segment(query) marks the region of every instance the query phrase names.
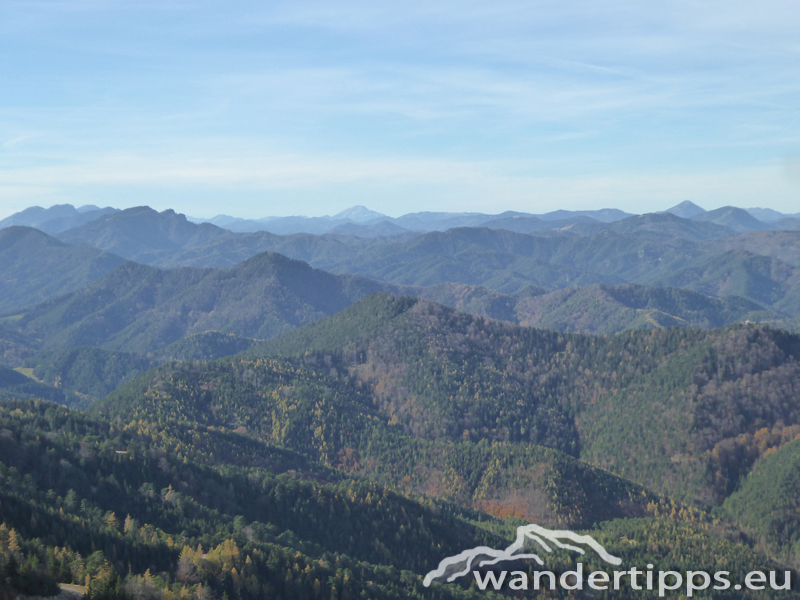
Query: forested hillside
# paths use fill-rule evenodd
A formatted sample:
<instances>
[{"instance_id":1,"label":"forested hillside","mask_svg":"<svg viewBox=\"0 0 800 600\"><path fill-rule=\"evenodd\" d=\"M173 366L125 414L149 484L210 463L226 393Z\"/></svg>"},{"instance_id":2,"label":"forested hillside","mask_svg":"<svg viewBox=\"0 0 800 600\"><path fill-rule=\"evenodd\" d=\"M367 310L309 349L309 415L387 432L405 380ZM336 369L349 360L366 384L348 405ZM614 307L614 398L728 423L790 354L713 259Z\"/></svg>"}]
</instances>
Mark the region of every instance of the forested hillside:
<instances>
[{"instance_id":1,"label":"forested hillside","mask_svg":"<svg viewBox=\"0 0 800 600\"><path fill-rule=\"evenodd\" d=\"M72 394L35 380L16 370L0 365L0 399L31 398L41 398L61 404L73 404L77 399Z\"/></svg>"},{"instance_id":2,"label":"forested hillside","mask_svg":"<svg viewBox=\"0 0 800 600\"><path fill-rule=\"evenodd\" d=\"M321 464L366 476L410 491L455 501L471 508L547 522L586 525L613 517L642 514L647 501L641 489L557 452L516 444L471 444L466 436L455 445L444 438L421 440L403 430L396 417L377 407L370 389L363 386L360 379L328 358L310 357L294 360L235 359L205 365L165 366L106 397L93 408L110 418L157 421L161 424L187 422L232 429L264 441L304 453ZM574 480L569 489L554 482Z\"/></svg>"},{"instance_id":3,"label":"forested hillside","mask_svg":"<svg viewBox=\"0 0 800 600\"><path fill-rule=\"evenodd\" d=\"M561 331L608 334L615 333L628 329L646 329L668 327L687 327L714 328L747 321L779 323L788 326L788 319L779 313L765 310L761 305L740 296L727 296L718 298L678 288L631 285L616 286L596 285L561 290L547 294L519 294L514 305L513 321L523 325Z\"/></svg>"},{"instance_id":4,"label":"forested hillside","mask_svg":"<svg viewBox=\"0 0 800 600\"><path fill-rule=\"evenodd\" d=\"M776 447L800 433L800 406L797 402L800 370L800 338L780 331L753 325L710 331L675 329L630 332L602 337L563 334L503 324L465 315L425 301L373 296L330 318L248 351L252 355L294 355L316 350L339 358L373 388L377 405L413 435L425 439L461 439L527 442L552 447L595 463L659 491L700 502L715 503L732 491L759 453L753 436L765 427L771 431L768 447Z\"/></svg>"},{"instance_id":5,"label":"forested hillside","mask_svg":"<svg viewBox=\"0 0 800 600\"><path fill-rule=\"evenodd\" d=\"M201 269L185 268L167 271L132 263L125 264L85 289L31 308L14 317L13 326L26 335L41 340L43 348L70 347L88 345L149 355L188 335L217 330L245 337L270 338L302 324L333 314L365 295L392 287L382 283L351 276L337 276L310 268L307 264L270 253L254 257L232 269Z\"/></svg>"},{"instance_id":6,"label":"forested hillside","mask_svg":"<svg viewBox=\"0 0 800 600\"><path fill-rule=\"evenodd\" d=\"M99 399L137 376L157 366L157 361L130 353L105 351L95 347L79 347L68 349L57 349L42 352L29 361L32 376L48 384L74 391L93 400Z\"/></svg>"},{"instance_id":7,"label":"forested hillside","mask_svg":"<svg viewBox=\"0 0 800 600\"><path fill-rule=\"evenodd\" d=\"M712 327L747 321L764 321L790 328L796 325L783 314L766 310L759 304L734 295L720 299L681 289L626 285L620 286L597 285L549 292L531 285L513 296L478 286L448 283L427 287L397 286L355 276L329 274L277 254L266 253L252 258L231 269L158 269L134 263L124 264L86 288L0 318L1 364L34 369L35 378L78 394L84 403L102 396L162 361L176 360L210 360L243 351L257 343L332 314L372 292L379 291L430 298L473 314L560 331L612 333L632 328Z\"/></svg>"},{"instance_id":8,"label":"forested hillside","mask_svg":"<svg viewBox=\"0 0 800 600\"><path fill-rule=\"evenodd\" d=\"M619 390L635 393L653 382L681 386L680 364L693 365L696 413L711 424L680 442L716 447L703 461L721 460L736 475L793 437L793 405L755 406L748 388L770 390L774 382L791 381L799 344L794 336L754 326L708 332L673 329L598 337L548 332L485 320L413 298L373 295L332 317L247 351L249 355L209 362L167 364L142 375L81 413L38 401L6 401L0 410L0 451L2 472L0 548L14 590L47 595L56 583L84 585L92 598L164 598L193 594L207 598L304 597L451 598L484 596L451 584L423 588L420 578L443 558L479 544L506 546L517 523L534 522L555 527L590 528L593 536L630 565L656 561L662 569L713 569L721 560L738 578L751 569L779 568L736 535L737 515L727 508L721 523L700 510L652 490L675 491L676 473L696 486L686 500L721 497L725 486L713 478L692 479L693 465L680 461L663 465L653 453L626 470L641 486L579 460L626 456L603 439L608 423L587 427L593 404L621 398L620 411L630 402ZM93 350L52 354L51 365L80 364ZM746 382L734 407L712 391L721 384L733 389ZM764 548L794 563L792 551L779 555L780 543L768 530ZM573 559L552 556L552 568L569 569ZM785 425L764 429L781 409ZM668 421L653 435L673 435ZM114 374L115 355L108 355L107 373ZM626 589L614 597L635 597L641 593ZM281 352L288 358L259 358ZM784 388L782 399L797 396ZM710 376L705 386L696 375Z\"/></svg>"},{"instance_id":9,"label":"forested hillside","mask_svg":"<svg viewBox=\"0 0 800 600\"><path fill-rule=\"evenodd\" d=\"M797 567L800 554L800 438L777 449L766 449L770 431L762 431L757 436L756 443L762 446L764 456L743 482L741 487L725 501L720 514L736 519L761 547L767 549L785 561Z\"/></svg>"},{"instance_id":10,"label":"forested hillside","mask_svg":"<svg viewBox=\"0 0 800 600\"><path fill-rule=\"evenodd\" d=\"M54 297L81 289L125 262L121 257L105 252L84 244L67 245L35 229L16 226L0 229L0 314L32 305Z\"/></svg>"},{"instance_id":11,"label":"forested hillside","mask_svg":"<svg viewBox=\"0 0 800 600\"><path fill-rule=\"evenodd\" d=\"M191 596L240 598L357 597L364 591L377 598L401 598L414 591L418 597L441 598L475 597L450 586L424 590L419 574L442 553L456 553L477 540L496 545L503 538L437 506L407 499L370 482L348 480L306 464L301 456L255 442L236 434L176 426L175 431L137 421L121 426L44 403L9 403L0 406L2 465L0 559L20 592L51 594L56 582L86 585L92 597L171 598ZM260 467L235 465L244 453ZM306 472L315 480L294 476L294 468Z\"/></svg>"},{"instance_id":12,"label":"forested hillside","mask_svg":"<svg viewBox=\"0 0 800 600\"><path fill-rule=\"evenodd\" d=\"M9 576L6 591L52 595L58 583L82 586L91 598L315 598L478 598L488 593L451 584L422 587L422 576L443 558L479 544L502 547L510 542L517 519L502 520L441 499L434 489L426 497L362 478L352 466L360 455L348 452L333 466L321 450L332 449L328 430L320 435L297 425L295 414L309 412L302 407L304 390L286 392L286 384L315 385L313 372L283 369L279 363L260 361L258 365L220 364L211 375L198 368L162 372L158 390L110 399L102 410L113 418L74 412L38 400L0 404L0 521L0 562ZM655 562L663 569L713 569L721 563L740 581L749 570L781 569L740 541L726 539L725 530L702 513L634 487L546 450L537 451L550 467L540 489L519 467L534 465L535 447L516 457L513 445L497 449L495 456L514 455L507 472L496 458L487 468L465 457L493 454L488 446L466 442L449 449L450 461L463 469L474 468L495 482L513 476L516 489L550 494L552 515L539 515L543 523L561 523L558 512L580 520L603 515L581 514L580 508L595 507L622 491L627 511L640 511L641 517L604 522L590 533L629 566ZM212 391L214 403L243 388L230 375L243 368L242 374L252 388L252 377L274 377L279 399L264 398L255 412L231 398L223 405L211 404L197 392ZM286 422L269 422L269 428L209 424L234 417L256 425L263 413L279 415L286 400L295 405ZM282 438L290 444L306 444L318 460L264 440ZM572 557L561 554L548 558L548 567L559 572L573 567ZM388 453L383 464L418 470ZM615 598L639 598L642 593L623 588ZM587 567L600 570L606 566L587 556ZM441 456L440 452L414 452L414 458ZM755 597L754 593L731 592L730 597ZM774 599L795 596L773 592ZM373 462L380 452L366 452Z\"/></svg>"}]
</instances>

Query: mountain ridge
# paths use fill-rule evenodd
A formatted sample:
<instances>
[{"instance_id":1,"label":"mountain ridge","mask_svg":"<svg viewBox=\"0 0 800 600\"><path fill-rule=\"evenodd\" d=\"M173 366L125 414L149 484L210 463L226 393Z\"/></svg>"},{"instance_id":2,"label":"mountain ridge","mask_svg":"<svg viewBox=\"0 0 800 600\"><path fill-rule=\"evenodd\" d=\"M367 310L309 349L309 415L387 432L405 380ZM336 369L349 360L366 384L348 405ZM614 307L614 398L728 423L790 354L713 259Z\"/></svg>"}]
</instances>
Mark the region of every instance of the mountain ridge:
<instances>
[{"instance_id":1,"label":"mountain ridge","mask_svg":"<svg viewBox=\"0 0 800 600\"><path fill-rule=\"evenodd\" d=\"M717 505L736 488L740 477L769 446L747 456L727 450L737 439L750 440L763 428L800 432L800 405L796 400L800 362L800 337L767 326L739 325L709 331L671 328L598 336L557 333L484 320L418 299L371 296L324 320L297 329L245 352L244 357L295 356L300 353L339 356L365 381L374 386L377 405L397 418L406 430L423 439L457 438L534 443L566 452L657 491L677 498ZM690 430L685 427L687 417L694 420ZM661 448L662 452L646 452L651 447ZM778 435L775 444L787 441Z\"/></svg>"},{"instance_id":2,"label":"mountain ridge","mask_svg":"<svg viewBox=\"0 0 800 600\"><path fill-rule=\"evenodd\" d=\"M11 226L0 230L0 315L80 289L126 262L122 257L97 249L86 244L67 245L33 227Z\"/></svg>"}]
</instances>

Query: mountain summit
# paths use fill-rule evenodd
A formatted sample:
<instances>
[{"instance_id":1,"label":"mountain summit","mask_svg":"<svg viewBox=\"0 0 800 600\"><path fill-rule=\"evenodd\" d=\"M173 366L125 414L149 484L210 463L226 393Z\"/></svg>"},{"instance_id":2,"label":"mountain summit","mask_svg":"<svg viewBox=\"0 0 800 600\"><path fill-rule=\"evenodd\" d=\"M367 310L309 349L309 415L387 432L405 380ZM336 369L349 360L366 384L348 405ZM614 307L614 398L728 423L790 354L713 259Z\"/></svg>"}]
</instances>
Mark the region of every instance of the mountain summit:
<instances>
[{"instance_id":1,"label":"mountain summit","mask_svg":"<svg viewBox=\"0 0 800 600\"><path fill-rule=\"evenodd\" d=\"M682 218L691 219L705 213L707 211L689 200L686 200L677 205L670 208L663 212L669 213Z\"/></svg>"},{"instance_id":2,"label":"mountain summit","mask_svg":"<svg viewBox=\"0 0 800 600\"><path fill-rule=\"evenodd\" d=\"M378 218L384 218L388 216L371 210L362 205L356 205L340 212L332 217L332 219L341 220L348 219L352 221L360 223L369 221Z\"/></svg>"},{"instance_id":3,"label":"mountain summit","mask_svg":"<svg viewBox=\"0 0 800 600\"><path fill-rule=\"evenodd\" d=\"M757 219L744 209L738 208L731 206L726 206L705 213L695 218L699 221L707 221L722 225L741 233L752 231L757 231L772 228Z\"/></svg>"}]
</instances>

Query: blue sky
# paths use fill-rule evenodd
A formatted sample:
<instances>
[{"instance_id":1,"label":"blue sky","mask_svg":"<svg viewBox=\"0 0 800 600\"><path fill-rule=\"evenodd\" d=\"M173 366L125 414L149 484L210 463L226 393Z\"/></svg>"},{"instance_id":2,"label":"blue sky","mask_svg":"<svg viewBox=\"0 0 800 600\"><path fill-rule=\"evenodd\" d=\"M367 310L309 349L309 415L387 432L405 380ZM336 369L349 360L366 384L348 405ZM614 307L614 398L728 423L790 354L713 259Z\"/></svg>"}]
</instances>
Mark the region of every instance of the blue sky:
<instances>
[{"instance_id":1,"label":"blue sky","mask_svg":"<svg viewBox=\"0 0 800 600\"><path fill-rule=\"evenodd\" d=\"M372 1L213 2L201 0L2 0L0 8L0 218L28 206L61 203L170 208L205 218L221 213L250 217L296 214L329 215L358 203L394 216L420 210L501 212L617 207L634 212L661 210L688 198L709 209L725 205L770 207L787 212L800 212L800 11L795 0L622 2L618 1Z\"/></svg>"}]
</instances>

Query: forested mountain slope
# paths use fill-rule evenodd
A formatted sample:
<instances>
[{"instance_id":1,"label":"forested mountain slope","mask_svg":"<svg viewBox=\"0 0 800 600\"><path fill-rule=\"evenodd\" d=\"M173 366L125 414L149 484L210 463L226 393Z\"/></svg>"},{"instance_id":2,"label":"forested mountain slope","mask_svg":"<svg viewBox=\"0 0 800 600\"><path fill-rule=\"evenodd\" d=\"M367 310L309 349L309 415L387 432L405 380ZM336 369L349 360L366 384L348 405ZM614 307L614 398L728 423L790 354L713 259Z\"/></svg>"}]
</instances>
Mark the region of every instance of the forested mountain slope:
<instances>
[{"instance_id":1,"label":"forested mountain slope","mask_svg":"<svg viewBox=\"0 0 800 600\"><path fill-rule=\"evenodd\" d=\"M739 295L789 316L800 316L800 289L796 263L800 240L796 231L757 231L738 236L734 230L714 223L713 213L709 220L687 219L667 213L634 216L608 223L582 223L579 219L567 227L527 234L500 229L472 226L399 237L359 237L351 235L277 235L265 232L235 233L207 223L197 224L170 210L159 213L145 206L103 216L81 227L60 233L61 240L86 242L134 261L159 266L231 267L264 251L277 252L331 272L356 274L389 283L413 286L430 286L446 283L484 287L505 294L514 294L533 285L549 291L592 284L618 285L627 283L679 287L718 296ZM742 219L754 219L749 213L725 211ZM519 215L511 215L509 223L519 221Z\"/></svg>"},{"instance_id":2,"label":"forested mountain slope","mask_svg":"<svg viewBox=\"0 0 800 600\"><path fill-rule=\"evenodd\" d=\"M686 288L706 294L718 296L735 295L751 299L763 305L793 316L800 316L800 268L791 265L775 258L753 254L742 250L734 250L696 263L655 280L657 284Z\"/></svg>"},{"instance_id":3,"label":"forested mountain slope","mask_svg":"<svg viewBox=\"0 0 800 600\"><path fill-rule=\"evenodd\" d=\"M85 289L32 308L15 317L13 325L23 333L41 340L45 348L68 347L90 345L145 354L155 352L187 335L215 330L247 337L269 338L303 324L337 312L367 294L393 288L382 283L347 275L338 276L313 269L304 263L270 253L257 256L231 269L201 269L185 268L167 271L132 263L126 264Z\"/></svg>"},{"instance_id":4,"label":"forested mountain slope","mask_svg":"<svg viewBox=\"0 0 800 600\"><path fill-rule=\"evenodd\" d=\"M112 395L99 407L101 415L86 415L41 402L11 402L0 406L0 472L5 484L0 490L0 558L14 557L21 566L12 583L27 592L45 593L55 582L89 584L89 590L103 598L146 596L166 600L188 593L247 599L259 597L294 598L324 594L356 599L365 589L369 598L477 598L456 585L421 587L421 577L443 557L477 545L506 546L518 521L504 521L458 506L478 501L495 515L516 515L551 525L580 526L617 515L640 516L598 524L591 535L629 566L655 562L663 569L712 569L721 562L740 580L749 569L781 568L741 543L726 541L709 517L555 452L516 444L430 443L399 434L363 393L341 393L359 384L318 357L300 361L224 361L214 364L162 368ZM572 567L570 556L548 557L548 567L559 571ZM410 491L427 478L426 499ZM642 593L623 589L616 597L633 599ZM591 568L604 566L587 556ZM380 484L362 479L365 474L378 479Z\"/></svg>"},{"instance_id":5,"label":"forested mountain slope","mask_svg":"<svg viewBox=\"0 0 800 600\"><path fill-rule=\"evenodd\" d=\"M99 348L86 346L74 348L46 350L27 362L31 371L31 375L38 380L65 390L70 390L78 393L89 401L99 399L139 375L158 366L158 361L131 353L107 351Z\"/></svg>"},{"instance_id":6,"label":"forested mountain slope","mask_svg":"<svg viewBox=\"0 0 800 600\"><path fill-rule=\"evenodd\" d=\"M171 599L187 594L220 598L294 597L449 598L487 597L454 585L421 587L421 577L444 557L481 544L504 548L519 518L553 527L592 528L592 536L631 566L653 562L666 569L716 569L721 562L740 579L751 569L781 568L747 546L746 539L730 540L733 524L719 525L705 514L580 460L585 456L664 492L689 482L690 500L725 497L729 484L772 448L783 448L796 432L797 337L765 328L747 326L708 332L672 329L598 337L548 332L485 320L415 298L372 295L337 314L235 357L217 361L161 365L107 396L87 414L31 400L0 404L0 551L0 562L15 556L15 590L51 594L54 582L85 584L99 597ZM660 441L676 435L676 444L711 451L662 463L659 451L627 462L637 437L650 426ZM655 423L659 408L640 399L651 397L648 385L672 394L692 394L684 412ZM81 364L95 349L51 354L51 365ZM600 422L615 410L630 414L654 413L650 420ZM718 467L723 479L705 477L695 463ZM564 570L573 564L570 556L555 556L550 566ZM642 593L623 589L616 597L639 598ZM113 377L115 364L106 352L106 373ZM685 433L686 414L696 425ZM622 451L607 440L625 440ZM263 358L281 352L287 358Z\"/></svg>"},{"instance_id":7,"label":"forested mountain slope","mask_svg":"<svg viewBox=\"0 0 800 600\"><path fill-rule=\"evenodd\" d=\"M718 240L700 241L662 230L662 223L653 223L647 214L638 226L618 232L610 230L586 236L565 233L545 236L529 235L500 230L466 228L426 234L405 240L339 240L334 249L328 249L334 240L321 238L276 243L272 249L308 261L316 267L339 273L348 272L402 285L427 286L448 282L485 287L510 295L532 285L551 290L593 284L636 284L682 287L714 295L740 295L790 315L800 315L796 265L772 261L774 266L765 266L758 249L792 258L800 242L786 236L790 232L769 232L775 239L768 236L757 238L743 236L741 244L749 250L725 251L721 248L737 248L738 236Z\"/></svg>"},{"instance_id":8,"label":"forested mountain slope","mask_svg":"<svg viewBox=\"0 0 800 600\"><path fill-rule=\"evenodd\" d=\"M190 422L204 426L228 428L264 442L296 450L327 466L368 477L411 491L454 501L467 506L544 522L584 525L614 517L643 514L648 501L642 494L643 489L554 451L518 445L471 444L467 438L455 445L445 440L419 440L405 432L394 417L376 406L370 389L364 388L360 379L331 359L312 357L297 360L227 359L204 365L168 365L146 375L106 397L92 408L112 419L157 421L164 424Z\"/></svg>"},{"instance_id":9,"label":"forested mountain slope","mask_svg":"<svg viewBox=\"0 0 800 600\"><path fill-rule=\"evenodd\" d=\"M742 487L726 500L720 513L737 520L742 526L761 546L770 550L777 556L796 567L800 564L800 436L796 435L794 440L765 455L743 482ZM769 445L769 440L776 433L765 429L756 434L754 443L763 447Z\"/></svg>"},{"instance_id":10,"label":"forested mountain slope","mask_svg":"<svg viewBox=\"0 0 800 600\"><path fill-rule=\"evenodd\" d=\"M83 244L67 245L33 228L14 226L0 229L0 314L41 302L50 298L78 290L104 275L125 262L123 258Z\"/></svg>"},{"instance_id":11,"label":"forested mountain slope","mask_svg":"<svg viewBox=\"0 0 800 600\"><path fill-rule=\"evenodd\" d=\"M16 398L37 398L44 399L61 404L66 403L72 403L74 399L65 391L38 381L26 375L8 367L0 365L0 400L4 400Z\"/></svg>"},{"instance_id":12,"label":"forested mountain slope","mask_svg":"<svg viewBox=\"0 0 800 600\"><path fill-rule=\"evenodd\" d=\"M787 430L771 440L770 447L777 447L800 426L800 361L800 338L780 331L753 325L709 331L674 329L629 332L603 337L563 334L491 322L419 300L372 296L332 317L250 350L249 355L297 355L313 350L337 356L372 387L377 405L410 433L425 440L441 438L525 442L552 447L586 459L654 489L702 502L715 503L731 492L756 457L737 453L737 446L751 444L754 434L763 428Z\"/></svg>"},{"instance_id":13,"label":"forested mountain slope","mask_svg":"<svg viewBox=\"0 0 800 600\"><path fill-rule=\"evenodd\" d=\"M355 276L329 274L277 254L268 253L251 258L231 269L179 269L166 271L134 263L125 264L84 289L5 317L0 331L5 365L35 367L48 383L63 385L90 398L97 398L142 371L142 364L154 365L154 361L212 359L239 352L262 340L284 333L297 326L331 315L370 293L380 291L426 297L477 315L564 331L612 333L630 328L656 328L668 326L714 327L749 320L788 324L785 315L764 310L759 305L741 298L729 297L720 300L685 290L639 286L591 286L546 293L544 289L530 286L513 296L478 286L444 283L428 287L392 285ZM101 347L108 350L138 353L140 357L83 351L81 361L51 361L53 353L32 357L38 350L72 349L84 346ZM111 362L114 366L100 384L89 383L89 373L103 373Z\"/></svg>"},{"instance_id":14,"label":"forested mountain slope","mask_svg":"<svg viewBox=\"0 0 800 600\"><path fill-rule=\"evenodd\" d=\"M685 204L674 214L628 216L616 213L531 215L419 214L393 220L360 209L340 216L348 235L237 233L145 207L101 215L66 207L21 216L84 224L59 234L64 240L92 242L71 246L25 226L0 229L0 291L9 308L0 315L0 600L57 594L57 582L87 587L85 600L179 600L485 598L470 579L425 588L421 578L443 558L477 546L506 547L521 523L588 532L629 568L654 564L659 570L729 570L740 582L748 570L800 567L800 477L800 336L785 331L800 317L800 239L796 232L760 230L792 224L759 222L751 213L728 207L710 212ZM547 555L546 566L560 572L575 566L574 553ZM725 598L798 598L798 593L732 591ZM629 588L613 598L655 597ZM610 568L593 556L584 556L587 568ZM446 222L466 227L431 232ZM563 589L551 597L577 597Z\"/></svg>"},{"instance_id":15,"label":"forested mountain slope","mask_svg":"<svg viewBox=\"0 0 800 600\"><path fill-rule=\"evenodd\" d=\"M623 330L637 328L686 327L715 328L746 321L761 322L765 321L778 322L785 321L785 316L766 310L759 304L738 296L714 297L678 288L631 285L614 286L606 285L594 285L577 288L568 288L545 294L522 294L514 300L513 320L520 324L555 330L588 333L616 333Z\"/></svg>"},{"instance_id":16,"label":"forested mountain slope","mask_svg":"<svg viewBox=\"0 0 800 600\"><path fill-rule=\"evenodd\" d=\"M706 244L709 248L718 251L742 250L755 254L776 258L795 267L800 267L800 231L763 232L763 231L741 235L731 238L715 240Z\"/></svg>"},{"instance_id":17,"label":"forested mountain slope","mask_svg":"<svg viewBox=\"0 0 800 600\"><path fill-rule=\"evenodd\" d=\"M444 553L455 553L477 542L500 545L503 538L429 502L413 501L376 484L345 478L307 462L302 456L237 435L190 424L167 426L141 422L123 426L42 403L11 403L0 405L2 487L0 491L0 555L4 568L12 556L22 568L14 583L29 586L29 592L46 593L55 582L85 584L100 597L162 597L162 588L171 588L164 600L186 593L203 597L255 598L266 597L293 598L335 593L356 598L363 589L378 598L400 598L417 589L420 598L474 598L455 587L422 588L420 575Z\"/></svg>"},{"instance_id":18,"label":"forested mountain slope","mask_svg":"<svg viewBox=\"0 0 800 600\"><path fill-rule=\"evenodd\" d=\"M263 341L212 331L185 337L171 344L149 358L139 354L106 350L97 347L81 346L73 348L44 350L19 362L26 366L21 369L36 380L24 383L43 383L58 389L49 389L48 393L40 391L38 396L55 400L70 405L78 400L83 407L101 398L145 372L169 361L211 360L241 352Z\"/></svg>"},{"instance_id":19,"label":"forested mountain slope","mask_svg":"<svg viewBox=\"0 0 800 600\"><path fill-rule=\"evenodd\" d=\"M166 210L160 213L146 206L141 206L106 215L78 227L61 232L56 237L68 243L84 242L106 251L112 252L131 260L147 263L166 253L174 253L183 249L198 247L232 235L228 231L207 223L199 224L190 223L185 216L170 210Z\"/></svg>"}]
</instances>

